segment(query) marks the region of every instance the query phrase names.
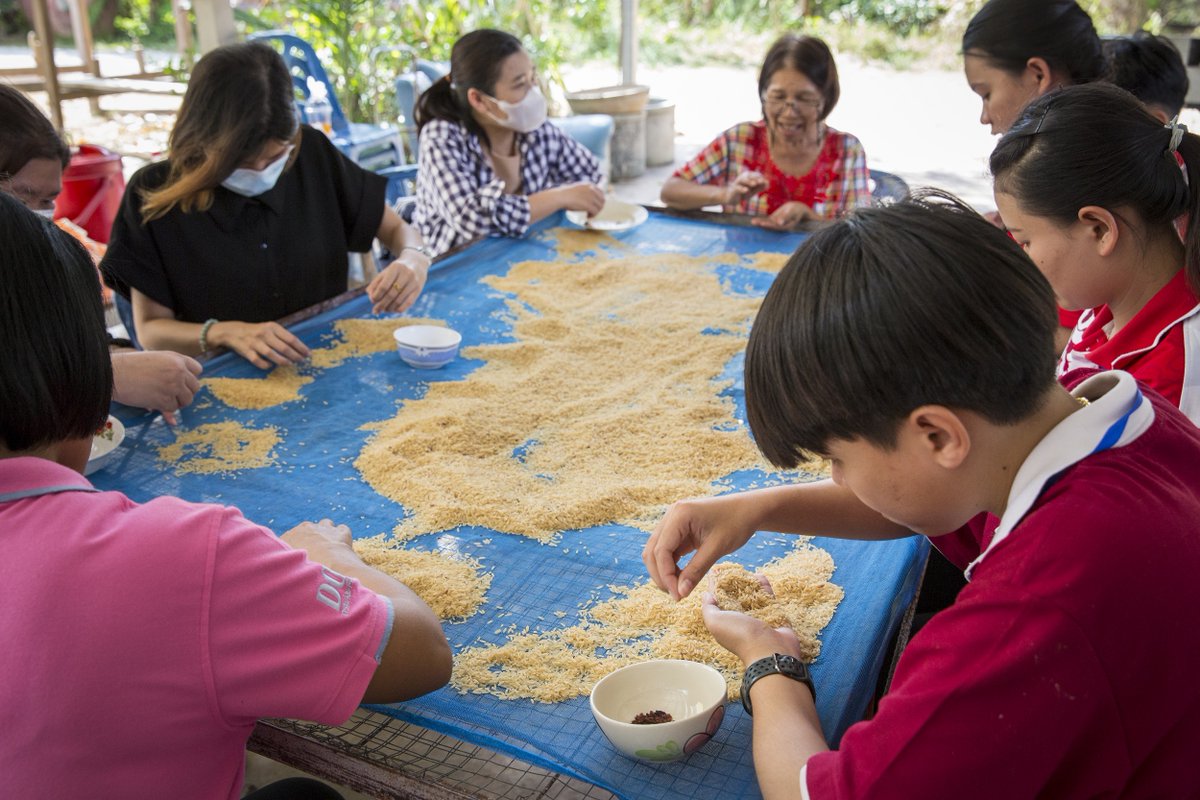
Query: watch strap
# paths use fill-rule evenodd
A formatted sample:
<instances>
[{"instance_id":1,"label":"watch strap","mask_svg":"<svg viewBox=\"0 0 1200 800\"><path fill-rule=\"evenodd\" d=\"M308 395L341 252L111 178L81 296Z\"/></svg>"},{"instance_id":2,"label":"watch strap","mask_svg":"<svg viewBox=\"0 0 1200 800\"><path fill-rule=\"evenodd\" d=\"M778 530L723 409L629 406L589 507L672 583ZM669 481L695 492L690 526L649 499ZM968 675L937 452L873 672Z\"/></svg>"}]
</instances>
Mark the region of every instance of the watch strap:
<instances>
[{"instance_id":1,"label":"watch strap","mask_svg":"<svg viewBox=\"0 0 1200 800\"><path fill-rule=\"evenodd\" d=\"M815 701L815 688L807 664L795 657L787 654L777 653L760 659L751 664L744 673L741 689L741 698L742 704L748 715L753 715L750 697L750 690L754 683L764 677L774 674L781 674L806 685L812 693Z\"/></svg>"}]
</instances>

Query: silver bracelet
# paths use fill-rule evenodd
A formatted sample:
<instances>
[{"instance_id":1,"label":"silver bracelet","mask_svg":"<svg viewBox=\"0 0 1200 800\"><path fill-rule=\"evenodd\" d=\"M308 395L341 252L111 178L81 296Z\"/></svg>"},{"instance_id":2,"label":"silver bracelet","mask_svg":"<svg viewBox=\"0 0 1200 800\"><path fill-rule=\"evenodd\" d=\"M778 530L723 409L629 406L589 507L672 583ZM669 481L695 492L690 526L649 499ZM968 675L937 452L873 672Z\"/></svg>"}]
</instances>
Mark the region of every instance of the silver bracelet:
<instances>
[{"instance_id":1,"label":"silver bracelet","mask_svg":"<svg viewBox=\"0 0 1200 800\"><path fill-rule=\"evenodd\" d=\"M210 318L203 323L199 337L199 346L202 353L207 353L209 350L207 339L211 327L218 322L218 319Z\"/></svg>"},{"instance_id":2,"label":"silver bracelet","mask_svg":"<svg viewBox=\"0 0 1200 800\"><path fill-rule=\"evenodd\" d=\"M413 250L423 255L432 261L432 256L426 247L422 245L405 245L401 247L401 253L405 250Z\"/></svg>"}]
</instances>

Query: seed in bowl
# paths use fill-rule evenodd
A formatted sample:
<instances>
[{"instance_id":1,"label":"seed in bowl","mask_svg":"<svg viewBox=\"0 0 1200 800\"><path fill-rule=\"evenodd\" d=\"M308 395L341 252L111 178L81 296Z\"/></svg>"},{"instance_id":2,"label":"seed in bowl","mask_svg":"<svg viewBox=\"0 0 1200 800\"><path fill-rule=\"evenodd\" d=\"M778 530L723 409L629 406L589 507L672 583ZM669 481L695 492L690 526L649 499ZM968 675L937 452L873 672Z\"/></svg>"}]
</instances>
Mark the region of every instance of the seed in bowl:
<instances>
[{"instance_id":1,"label":"seed in bowl","mask_svg":"<svg viewBox=\"0 0 1200 800\"><path fill-rule=\"evenodd\" d=\"M647 712L643 712L636 715L632 721L632 724L660 724L674 721L672 715L668 712L661 710L655 710Z\"/></svg>"}]
</instances>

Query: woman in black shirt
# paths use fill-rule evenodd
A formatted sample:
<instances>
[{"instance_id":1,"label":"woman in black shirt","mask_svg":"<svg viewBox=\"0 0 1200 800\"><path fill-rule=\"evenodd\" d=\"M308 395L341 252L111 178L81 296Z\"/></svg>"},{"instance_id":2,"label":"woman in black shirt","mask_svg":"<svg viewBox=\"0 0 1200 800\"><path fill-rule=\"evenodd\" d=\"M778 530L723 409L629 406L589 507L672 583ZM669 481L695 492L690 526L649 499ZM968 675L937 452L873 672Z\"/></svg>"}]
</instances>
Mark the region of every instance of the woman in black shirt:
<instances>
[{"instance_id":1,"label":"woman in black shirt","mask_svg":"<svg viewBox=\"0 0 1200 800\"><path fill-rule=\"evenodd\" d=\"M131 178L102 268L108 283L132 301L136 331L143 347L195 354L225 346L263 368L305 359L308 347L274 320L343 292L347 285L347 253L366 251L377 236L397 258L366 287L376 312L407 310L422 290L430 262L419 234L385 205L385 179L362 169L341 154L323 134L296 121L291 78L281 57L266 44L253 43L225 46L207 54L195 68L170 138L170 159L144 167Z\"/></svg>"}]
</instances>

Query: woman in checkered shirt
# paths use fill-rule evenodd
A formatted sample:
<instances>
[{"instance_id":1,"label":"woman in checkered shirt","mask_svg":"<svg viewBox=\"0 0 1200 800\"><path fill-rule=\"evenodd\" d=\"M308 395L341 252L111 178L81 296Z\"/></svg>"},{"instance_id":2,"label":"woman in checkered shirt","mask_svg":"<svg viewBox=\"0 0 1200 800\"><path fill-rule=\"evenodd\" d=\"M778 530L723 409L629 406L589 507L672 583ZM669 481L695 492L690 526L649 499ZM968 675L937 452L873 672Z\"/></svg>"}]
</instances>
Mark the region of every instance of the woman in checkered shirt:
<instances>
[{"instance_id":1,"label":"woman in checkered shirt","mask_svg":"<svg viewBox=\"0 0 1200 800\"><path fill-rule=\"evenodd\" d=\"M599 213L604 203L599 162L586 148L546 120L546 103L536 85L533 62L516 37L504 32L485 29L465 34L451 49L451 73L422 94L414 111L419 134L419 167L414 221L434 255L482 236L522 236L532 224L562 209Z\"/></svg>"},{"instance_id":2,"label":"woman in checkered shirt","mask_svg":"<svg viewBox=\"0 0 1200 800\"><path fill-rule=\"evenodd\" d=\"M673 208L693 209L720 204L726 212L754 215L753 223L770 228L787 228L799 222L834 218L853 208L870 204L869 176L863 147L855 136L832 129L824 121L839 100L840 90L833 54L822 40L807 36L785 35L772 46L760 71L759 84L763 120L742 123L724 132L666 181L661 192L662 201Z\"/></svg>"}]
</instances>

